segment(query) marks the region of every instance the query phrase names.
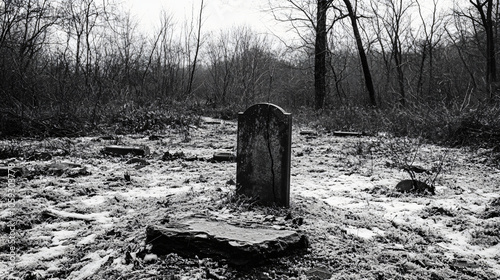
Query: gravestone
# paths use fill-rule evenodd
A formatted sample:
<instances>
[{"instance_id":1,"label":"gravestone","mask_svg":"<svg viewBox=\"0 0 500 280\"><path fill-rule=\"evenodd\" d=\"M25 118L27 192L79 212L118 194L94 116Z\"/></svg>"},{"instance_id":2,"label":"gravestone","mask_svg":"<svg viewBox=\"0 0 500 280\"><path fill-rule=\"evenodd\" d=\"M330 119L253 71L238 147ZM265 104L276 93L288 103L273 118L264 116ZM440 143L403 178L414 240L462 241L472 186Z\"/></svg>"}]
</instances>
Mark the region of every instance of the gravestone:
<instances>
[{"instance_id":1,"label":"gravestone","mask_svg":"<svg viewBox=\"0 0 500 280\"><path fill-rule=\"evenodd\" d=\"M292 119L291 114L287 113L281 108L275 105L267 103L261 103L252 106L238 116L237 157L237 193L251 198L261 205L289 207L290 183L291 136L292 124Z\"/></svg>"}]
</instances>

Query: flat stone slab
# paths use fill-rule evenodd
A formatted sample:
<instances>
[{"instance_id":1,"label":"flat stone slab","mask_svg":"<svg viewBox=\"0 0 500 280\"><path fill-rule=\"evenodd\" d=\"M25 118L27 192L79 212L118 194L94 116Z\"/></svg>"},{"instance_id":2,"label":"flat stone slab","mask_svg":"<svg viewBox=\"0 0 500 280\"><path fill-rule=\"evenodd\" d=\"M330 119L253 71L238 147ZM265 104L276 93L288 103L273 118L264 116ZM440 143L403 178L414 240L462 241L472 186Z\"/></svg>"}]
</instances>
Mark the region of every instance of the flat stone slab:
<instances>
[{"instance_id":1,"label":"flat stone slab","mask_svg":"<svg viewBox=\"0 0 500 280\"><path fill-rule=\"evenodd\" d=\"M345 131L334 131L333 134L335 136L345 137L352 136L358 137L363 136L363 132L359 132Z\"/></svg>"},{"instance_id":2,"label":"flat stone slab","mask_svg":"<svg viewBox=\"0 0 500 280\"><path fill-rule=\"evenodd\" d=\"M313 136L317 136L319 134L316 131L312 130L302 130L298 133L301 135Z\"/></svg>"},{"instance_id":3,"label":"flat stone slab","mask_svg":"<svg viewBox=\"0 0 500 280\"><path fill-rule=\"evenodd\" d=\"M106 154L113 155L123 155L132 154L138 156L147 156L151 153L148 147L129 146L111 145L105 147L102 152Z\"/></svg>"},{"instance_id":4,"label":"flat stone slab","mask_svg":"<svg viewBox=\"0 0 500 280\"><path fill-rule=\"evenodd\" d=\"M308 241L306 236L291 230L279 230L268 228L246 228L234 226L223 222L213 221L209 221L197 218L193 218L176 224L168 224L165 226L148 226L146 230L146 242L152 246L152 252L159 255L174 253L188 257L209 257L220 260L224 260L231 264L240 266L245 265L257 264L267 259L281 256L293 253L308 247Z\"/></svg>"},{"instance_id":5,"label":"flat stone slab","mask_svg":"<svg viewBox=\"0 0 500 280\"><path fill-rule=\"evenodd\" d=\"M234 153L230 152L218 152L214 153L212 160L218 162L228 161L231 162L235 161L235 157Z\"/></svg>"}]
</instances>

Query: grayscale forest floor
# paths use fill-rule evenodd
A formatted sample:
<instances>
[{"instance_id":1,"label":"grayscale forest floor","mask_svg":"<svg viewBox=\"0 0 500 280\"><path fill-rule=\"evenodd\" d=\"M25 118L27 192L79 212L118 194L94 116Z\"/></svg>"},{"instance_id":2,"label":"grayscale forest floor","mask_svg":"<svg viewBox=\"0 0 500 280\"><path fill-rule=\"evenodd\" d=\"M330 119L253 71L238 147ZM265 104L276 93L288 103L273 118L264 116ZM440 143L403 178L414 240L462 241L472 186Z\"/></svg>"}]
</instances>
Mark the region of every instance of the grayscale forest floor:
<instances>
[{"instance_id":1,"label":"grayscale forest floor","mask_svg":"<svg viewBox=\"0 0 500 280\"><path fill-rule=\"evenodd\" d=\"M15 194L15 208L8 208L7 178L0 177L2 187L0 217L2 239L0 245L0 279L436 279L500 279L500 172L498 164L492 161L490 149L449 148L421 143L418 139L396 138L386 135L355 137L338 137L327 131L317 131L318 135L303 135L298 133L310 127L296 125L292 138L291 205L288 209L255 206L235 197L236 163L209 161L214 153L220 151L235 152L237 127L236 122L223 121L219 124L203 123L197 127L164 131L155 135L131 135L108 138L95 137L4 140L0 142L3 149L21 150L25 156L0 160L1 165L13 164L26 169L30 175L17 177L10 192ZM298 230L309 237L310 246L305 252L273 260L253 268L236 268L214 259L187 259L174 254L163 256L150 255L145 240L146 227L184 219L195 215L247 227L269 227ZM436 195L401 194L393 189L402 179L410 179L409 174L400 168L404 165L417 165L429 170L430 174L419 175L418 179L435 183ZM105 145L147 145L152 153L142 161L131 156L119 157L104 155L101 151ZM61 173L50 171L55 162L80 164ZM42 151L52 155L51 159L43 160ZM167 151L172 155L168 158L162 158ZM303 218L303 223L297 223L297 218Z\"/></svg>"}]
</instances>

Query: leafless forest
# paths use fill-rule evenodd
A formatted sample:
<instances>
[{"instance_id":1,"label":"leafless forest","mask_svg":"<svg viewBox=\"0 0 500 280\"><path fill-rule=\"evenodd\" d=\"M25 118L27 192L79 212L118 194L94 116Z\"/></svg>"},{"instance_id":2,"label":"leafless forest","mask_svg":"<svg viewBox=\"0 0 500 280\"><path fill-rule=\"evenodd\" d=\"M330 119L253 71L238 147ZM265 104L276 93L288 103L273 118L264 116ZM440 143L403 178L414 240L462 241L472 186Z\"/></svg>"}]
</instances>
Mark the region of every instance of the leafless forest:
<instances>
[{"instance_id":1,"label":"leafless forest","mask_svg":"<svg viewBox=\"0 0 500 280\"><path fill-rule=\"evenodd\" d=\"M206 32L203 23L205 2L201 1L189 20L177 23L167 11L162 12L156 28L147 33L140 31L138 21L121 8L119 1L75 0L68 1L46 0L2 0L0 4L0 60L1 136L32 135L61 136L82 135L103 127L118 126L123 132L140 131L158 128L169 122L181 125L191 121L193 113L229 118L255 102L272 102L297 115L316 120L330 129L386 130L399 135L423 136L433 140L462 143L473 137L489 140L499 138L499 90L497 68L500 21L500 3L493 0L454 0L441 7L439 0L356 1L304 0L268 1L266 11L275 17L277 24L289 25L289 32L300 39L295 41L255 32L248 26L234 27L218 32Z\"/></svg>"}]
</instances>

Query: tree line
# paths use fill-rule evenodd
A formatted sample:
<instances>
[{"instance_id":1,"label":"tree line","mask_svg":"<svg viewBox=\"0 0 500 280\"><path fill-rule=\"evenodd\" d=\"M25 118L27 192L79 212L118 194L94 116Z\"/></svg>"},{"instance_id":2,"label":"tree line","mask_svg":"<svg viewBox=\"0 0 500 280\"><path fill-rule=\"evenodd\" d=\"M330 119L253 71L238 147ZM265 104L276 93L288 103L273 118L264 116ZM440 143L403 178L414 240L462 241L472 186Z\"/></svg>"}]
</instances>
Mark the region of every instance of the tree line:
<instances>
[{"instance_id":1,"label":"tree line","mask_svg":"<svg viewBox=\"0 0 500 280\"><path fill-rule=\"evenodd\" d=\"M290 110L308 108L329 110L340 107L391 107L436 106L464 110L477 103L493 101L500 96L497 69L500 21L499 1L491 0L452 0L445 6L439 6L440 0L390 0L384 1L362 0L269 0L267 12L275 16L278 24L288 26L298 42L254 32L250 27L234 27L218 32L206 32L203 23L205 3L201 0L188 21L178 23L166 12L162 12L156 28L148 33L140 32L139 22L112 0L1 0L0 5L0 91L2 112L22 116L52 117L58 115L83 116L93 124L112 112L130 110L137 107L160 106L195 106L217 109L223 108L242 109L256 102L273 102Z\"/></svg>"}]
</instances>

